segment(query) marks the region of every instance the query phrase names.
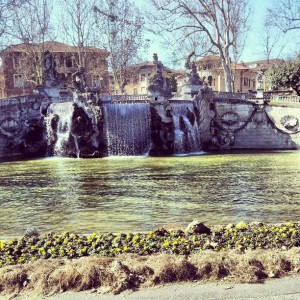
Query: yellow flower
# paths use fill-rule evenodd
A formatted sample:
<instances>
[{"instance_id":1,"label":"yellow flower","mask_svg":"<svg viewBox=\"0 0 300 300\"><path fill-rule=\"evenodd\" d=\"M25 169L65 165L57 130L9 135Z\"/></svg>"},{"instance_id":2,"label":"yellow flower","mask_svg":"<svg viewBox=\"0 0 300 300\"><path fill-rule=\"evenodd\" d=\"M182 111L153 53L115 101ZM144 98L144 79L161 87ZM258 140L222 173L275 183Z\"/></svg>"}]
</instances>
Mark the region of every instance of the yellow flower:
<instances>
[{"instance_id":1,"label":"yellow flower","mask_svg":"<svg viewBox=\"0 0 300 300\"><path fill-rule=\"evenodd\" d=\"M168 246L169 248L170 243L167 239L163 244L163 247L167 248Z\"/></svg>"},{"instance_id":2,"label":"yellow flower","mask_svg":"<svg viewBox=\"0 0 300 300\"><path fill-rule=\"evenodd\" d=\"M0 240L0 249L2 252L5 248L5 243L4 242Z\"/></svg>"},{"instance_id":3,"label":"yellow flower","mask_svg":"<svg viewBox=\"0 0 300 300\"><path fill-rule=\"evenodd\" d=\"M247 229L247 224L243 222L241 222L236 225L236 229L240 230Z\"/></svg>"},{"instance_id":4,"label":"yellow flower","mask_svg":"<svg viewBox=\"0 0 300 300\"><path fill-rule=\"evenodd\" d=\"M42 248L39 248L39 253L43 256L47 255L46 254L46 252L44 248L45 247L40 247Z\"/></svg>"},{"instance_id":5,"label":"yellow flower","mask_svg":"<svg viewBox=\"0 0 300 300\"><path fill-rule=\"evenodd\" d=\"M290 221L285 224L289 227L293 227L296 225L292 222Z\"/></svg>"},{"instance_id":6,"label":"yellow flower","mask_svg":"<svg viewBox=\"0 0 300 300\"><path fill-rule=\"evenodd\" d=\"M149 238L153 237L153 231L149 231L148 235L146 236Z\"/></svg>"}]
</instances>

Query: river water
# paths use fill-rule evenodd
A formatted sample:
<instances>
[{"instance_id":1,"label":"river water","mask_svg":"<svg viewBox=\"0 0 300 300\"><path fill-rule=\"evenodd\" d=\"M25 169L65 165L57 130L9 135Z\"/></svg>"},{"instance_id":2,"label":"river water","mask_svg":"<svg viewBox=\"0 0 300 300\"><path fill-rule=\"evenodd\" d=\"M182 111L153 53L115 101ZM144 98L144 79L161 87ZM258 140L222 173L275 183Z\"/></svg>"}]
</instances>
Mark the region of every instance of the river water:
<instances>
[{"instance_id":1,"label":"river water","mask_svg":"<svg viewBox=\"0 0 300 300\"><path fill-rule=\"evenodd\" d=\"M49 158L36 160L5 162L0 163L0 238L22 235L27 228L35 227L41 232L54 231L58 233L69 231L80 233L89 233L94 231L109 232L144 231L172 224L187 225L191 220L198 219L209 225L256 221L272 222L299 221L300 217L300 152L292 151L266 153L216 154L159 158L145 157L111 157L100 159Z\"/></svg>"}]
</instances>

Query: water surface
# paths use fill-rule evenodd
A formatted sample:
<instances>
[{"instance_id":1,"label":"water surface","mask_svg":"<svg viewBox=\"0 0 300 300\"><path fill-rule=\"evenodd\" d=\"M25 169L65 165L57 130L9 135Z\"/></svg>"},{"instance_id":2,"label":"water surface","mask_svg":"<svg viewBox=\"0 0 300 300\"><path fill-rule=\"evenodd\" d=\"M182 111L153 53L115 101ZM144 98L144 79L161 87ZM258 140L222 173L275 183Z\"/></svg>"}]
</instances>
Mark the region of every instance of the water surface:
<instances>
[{"instance_id":1,"label":"water surface","mask_svg":"<svg viewBox=\"0 0 300 300\"><path fill-rule=\"evenodd\" d=\"M21 236L28 227L35 227L42 232L53 231L73 231L79 233L89 233L93 231L109 232L130 231L143 231L171 224L185 225L194 219L198 219L208 224L224 224L233 222L257 220L267 222L300 221L300 152L287 151L283 152L247 154L222 154L160 158L140 157L112 157L101 159L87 159L50 158L37 160L5 162L0 163L0 237Z\"/></svg>"}]
</instances>

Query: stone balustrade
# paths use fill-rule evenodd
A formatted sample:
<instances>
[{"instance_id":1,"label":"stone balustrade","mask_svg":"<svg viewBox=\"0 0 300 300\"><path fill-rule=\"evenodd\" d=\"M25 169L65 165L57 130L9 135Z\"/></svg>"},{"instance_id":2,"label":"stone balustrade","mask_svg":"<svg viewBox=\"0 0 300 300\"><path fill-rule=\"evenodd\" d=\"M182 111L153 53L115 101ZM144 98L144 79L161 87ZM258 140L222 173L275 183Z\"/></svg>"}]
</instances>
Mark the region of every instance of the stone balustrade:
<instances>
[{"instance_id":1,"label":"stone balustrade","mask_svg":"<svg viewBox=\"0 0 300 300\"><path fill-rule=\"evenodd\" d=\"M272 95L269 99L269 101L283 102L292 103L300 103L300 96L292 95Z\"/></svg>"},{"instance_id":2,"label":"stone balustrade","mask_svg":"<svg viewBox=\"0 0 300 300\"><path fill-rule=\"evenodd\" d=\"M31 95L27 95L29 96L22 96L0 100L0 107L3 107L15 105L27 103L29 102L30 103L36 102L36 98L35 97L31 97Z\"/></svg>"},{"instance_id":3,"label":"stone balustrade","mask_svg":"<svg viewBox=\"0 0 300 300\"><path fill-rule=\"evenodd\" d=\"M121 101L119 102L125 101L123 102L134 101L139 101L144 100L142 101L149 100L149 99L147 94L140 94L136 95L100 95L100 98L104 101L109 101L116 102Z\"/></svg>"},{"instance_id":4,"label":"stone balustrade","mask_svg":"<svg viewBox=\"0 0 300 300\"><path fill-rule=\"evenodd\" d=\"M214 92L215 98L220 99L232 99L245 100L249 98L250 97L249 93L241 93L225 92Z\"/></svg>"}]
</instances>

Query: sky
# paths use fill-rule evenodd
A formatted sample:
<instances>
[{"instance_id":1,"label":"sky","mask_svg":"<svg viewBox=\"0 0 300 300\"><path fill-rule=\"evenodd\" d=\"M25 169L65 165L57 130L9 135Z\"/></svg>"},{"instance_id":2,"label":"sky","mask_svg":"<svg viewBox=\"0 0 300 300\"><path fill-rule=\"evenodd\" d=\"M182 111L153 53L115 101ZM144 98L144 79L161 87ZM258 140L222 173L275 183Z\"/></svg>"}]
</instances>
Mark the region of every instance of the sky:
<instances>
[{"instance_id":1,"label":"sky","mask_svg":"<svg viewBox=\"0 0 300 300\"><path fill-rule=\"evenodd\" d=\"M263 25L267 8L274 5L274 0L251 0L254 12L250 31L249 32L246 46L242 55L239 61L253 61L261 59L265 59L260 46L261 44ZM163 62L168 61L169 64L172 63L172 51L168 50L165 46L161 45L158 37L148 34L148 37L150 41L150 47L146 55L148 60L151 60L153 53L158 53L159 59L163 61ZM289 40L287 40L287 45L282 53L281 51L280 57L284 57L288 55L291 51L291 46L289 46ZM143 10L145 7L145 0L135 0L137 6ZM278 53L275 51L274 53L277 57ZM294 39L292 42L294 43Z\"/></svg>"}]
</instances>

